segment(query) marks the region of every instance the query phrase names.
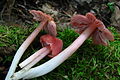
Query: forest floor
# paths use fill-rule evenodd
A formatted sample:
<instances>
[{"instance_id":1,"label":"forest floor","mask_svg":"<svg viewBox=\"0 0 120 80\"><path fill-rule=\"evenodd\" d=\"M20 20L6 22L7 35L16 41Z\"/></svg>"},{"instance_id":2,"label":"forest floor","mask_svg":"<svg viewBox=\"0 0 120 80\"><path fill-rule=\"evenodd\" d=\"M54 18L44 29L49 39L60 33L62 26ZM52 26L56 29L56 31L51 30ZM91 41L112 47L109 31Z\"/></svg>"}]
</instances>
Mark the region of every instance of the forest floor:
<instances>
[{"instance_id":1,"label":"forest floor","mask_svg":"<svg viewBox=\"0 0 120 80\"><path fill-rule=\"evenodd\" d=\"M17 50L22 43L33 30L38 26L38 22L36 22L31 18L33 17L29 12L30 9L40 10L52 16L57 24L57 28L59 29L57 37L63 40L64 44L63 49L64 49L72 43L79 35L72 30L70 29L69 24L70 19L73 15L78 14L85 14L88 12L94 12L97 18L100 19L113 34L115 38L115 41L111 42L109 42L109 46L103 47L105 46L91 44L93 43L92 42L89 38L72 56L57 68L53 71L41 77L33 79L31 80L84 80L120 80L120 5L120 1L118 0L102 0L94 1L84 0L88 2L76 2L80 0L58 0L60 1L53 0L49 0L49 1L45 0L39 1L40 0L35 0L28 2L26 1L28 0L23 0L23 2L20 0L16 0L16 1L13 7L11 14L9 15L6 14L6 11L0 10L4 12L0 15L0 80L4 80L4 79L11 64L11 62ZM37 37L27 50L21 60L22 61L23 60L32 54L40 48L39 38L44 32L42 31ZM39 62L36 66L50 59L46 57L40 62ZM18 66L17 70L21 69Z\"/></svg>"}]
</instances>

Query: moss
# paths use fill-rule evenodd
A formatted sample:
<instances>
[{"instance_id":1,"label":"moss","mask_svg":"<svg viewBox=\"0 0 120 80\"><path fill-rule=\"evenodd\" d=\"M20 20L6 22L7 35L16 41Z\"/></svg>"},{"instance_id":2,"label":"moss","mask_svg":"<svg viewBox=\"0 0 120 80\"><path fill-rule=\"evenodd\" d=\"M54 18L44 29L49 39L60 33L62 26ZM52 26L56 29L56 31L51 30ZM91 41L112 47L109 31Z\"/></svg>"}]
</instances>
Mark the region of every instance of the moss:
<instances>
[{"instance_id":1,"label":"moss","mask_svg":"<svg viewBox=\"0 0 120 80\"><path fill-rule=\"evenodd\" d=\"M115 41L111 42L109 42L109 46L103 47L105 46L91 44L93 43L92 42L91 39L86 40L82 46L68 59L53 71L43 76L36 78L30 80L80 80L78 79L87 80L97 80L95 79L102 80L108 80L106 79L115 80L119 80L120 78L120 67L119 69L120 63L120 37L115 28L111 27L108 28L113 32L113 34L115 37ZM1 26L0 24L0 47L7 47L5 46L11 47L11 45L15 45L15 52L17 49L27 37L34 29L37 25L36 23L34 26L29 28L30 29L24 29L19 27L11 26ZM58 35L57 37L63 40L64 45L63 49L64 49L70 45L79 35L71 29L68 28L62 31L58 31ZM41 32L36 39L30 46L25 53L21 60L25 59L33 53L40 48L39 38L41 34L44 34L44 32ZM5 64L9 61L11 61L12 60L10 56L5 56L4 60L2 60L4 63ZM38 65L50 59L46 57L37 64ZM34 45L34 44L38 44L39 45Z\"/></svg>"}]
</instances>

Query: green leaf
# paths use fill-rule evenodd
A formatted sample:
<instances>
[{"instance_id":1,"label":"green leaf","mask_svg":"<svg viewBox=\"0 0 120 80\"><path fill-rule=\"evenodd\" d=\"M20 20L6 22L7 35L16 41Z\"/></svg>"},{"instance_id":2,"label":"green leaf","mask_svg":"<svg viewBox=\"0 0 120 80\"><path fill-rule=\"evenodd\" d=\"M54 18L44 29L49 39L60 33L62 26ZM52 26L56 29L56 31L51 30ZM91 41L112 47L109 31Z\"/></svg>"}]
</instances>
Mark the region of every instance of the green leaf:
<instances>
[{"instance_id":1,"label":"green leaf","mask_svg":"<svg viewBox=\"0 0 120 80\"><path fill-rule=\"evenodd\" d=\"M117 69L119 76L120 74L120 67L118 67Z\"/></svg>"},{"instance_id":2,"label":"green leaf","mask_svg":"<svg viewBox=\"0 0 120 80\"><path fill-rule=\"evenodd\" d=\"M114 12L115 8L114 7L115 3L114 2L110 2L106 5L109 7L110 11Z\"/></svg>"}]
</instances>

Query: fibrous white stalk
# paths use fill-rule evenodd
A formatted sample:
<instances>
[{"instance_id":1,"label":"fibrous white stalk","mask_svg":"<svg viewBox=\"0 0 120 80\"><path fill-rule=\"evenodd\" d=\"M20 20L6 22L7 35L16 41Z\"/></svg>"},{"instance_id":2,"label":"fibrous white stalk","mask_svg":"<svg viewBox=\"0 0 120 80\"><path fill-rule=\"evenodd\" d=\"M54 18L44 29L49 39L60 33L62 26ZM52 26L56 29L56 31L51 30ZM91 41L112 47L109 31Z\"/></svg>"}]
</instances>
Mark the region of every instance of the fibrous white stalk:
<instances>
[{"instance_id":1,"label":"fibrous white stalk","mask_svg":"<svg viewBox=\"0 0 120 80\"><path fill-rule=\"evenodd\" d=\"M29 70L23 73L18 72L14 74L13 79L19 79L23 78L24 79L28 79L44 75L45 74L46 74L54 69L62 63L76 51L83 43L92 33L96 28L97 27L93 27L91 26L87 28L74 42L68 47L56 56L50 60L43 64L34 68L32 68Z\"/></svg>"},{"instance_id":2,"label":"fibrous white stalk","mask_svg":"<svg viewBox=\"0 0 120 80\"><path fill-rule=\"evenodd\" d=\"M28 70L29 69L37 63L46 56L50 53L50 50L48 49L45 51L34 59L34 60L24 67L25 70ZM40 50L36 52L36 54L40 54L39 53Z\"/></svg>"},{"instance_id":3,"label":"fibrous white stalk","mask_svg":"<svg viewBox=\"0 0 120 80\"><path fill-rule=\"evenodd\" d=\"M45 47L41 49L36 52L25 60L18 65L22 68L29 64L30 63L39 56L44 53L47 49L46 47Z\"/></svg>"},{"instance_id":4,"label":"fibrous white stalk","mask_svg":"<svg viewBox=\"0 0 120 80\"><path fill-rule=\"evenodd\" d=\"M18 63L23 54L28 47L34 39L38 34L40 31L45 25L47 21L43 22L41 22L41 23L31 34L23 43L19 48L16 53L13 60L7 75L5 79L6 80L11 80L11 77L14 73L16 69Z\"/></svg>"}]
</instances>

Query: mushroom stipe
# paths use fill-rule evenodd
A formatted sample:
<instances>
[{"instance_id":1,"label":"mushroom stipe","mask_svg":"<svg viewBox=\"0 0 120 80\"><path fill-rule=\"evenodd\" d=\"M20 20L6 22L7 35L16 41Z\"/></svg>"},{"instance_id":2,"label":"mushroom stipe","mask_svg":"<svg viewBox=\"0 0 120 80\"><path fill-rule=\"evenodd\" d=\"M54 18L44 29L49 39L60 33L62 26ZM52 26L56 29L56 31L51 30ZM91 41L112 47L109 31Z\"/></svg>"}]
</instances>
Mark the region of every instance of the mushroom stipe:
<instances>
[{"instance_id":1,"label":"mushroom stipe","mask_svg":"<svg viewBox=\"0 0 120 80\"><path fill-rule=\"evenodd\" d=\"M54 69L62 63L69 57L83 44L85 40L91 36L93 40L94 45L95 44L99 44L107 46L108 45L107 41L110 40L110 41L114 41L114 37L110 31L106 28L102 21L98 20L92 13L86 13L85 17L84 15L76 15L71 18L70 24L72 24L73 28L76 27L78 29L77 32L80 33L80 36L69 46L61 52L59 50L59 55L58 52L56 56L56 50L52 52L53 55L50 54L49 57L53 57L53 58L39 66L33 68L27 69L29 70L24 70L24 68L21 70L15 73L14 72L15 70L18 63L18 62L15 63L15 67L14 67L15 69L11 69L10 71L12 70L12 72L8 77L7 75L6 80L11 80L11 79L13 80L22 79L20 78L24 79L28 79L38 77L46 74ZM54 22L51 22L48 24L50 25L46 24L50 21L48 20L53 21L53 19L49 17L51 16L43 16L47 14L44 14L40 11L33 10L29 13L32 13L34 17L34 19L39 20L37 21L45 20L47 23L45 24L49 26L44 30L48 30L46 31L51 35L55 37L56 35L56 31L52 30L51 32L50 29L56 29L56 27L54 26L56 26ZM49 46L47 45L51 46L53 44L49 44L49 41L48 43L44 43L41 45L45 46ZM41 42L47 41L47 39L43 39L45 38L41 39ZM52 47L48 49L53 50L54 50L55 47ZM36 61L37 58L34 58L34 59L32 62ZM23 53L25 51L21 52ZM17 54L16 54L17 56L19 55ZM46 20L47 18L47 22ZM57 45L59 45L58 43ZM22 57L22 53L21 55ZM38 59L37 62L38 61L39 61ZM42 15L39 15L40 14ZM14 76L13 74L14 73Z\"/></svg>"}]
</instances>

